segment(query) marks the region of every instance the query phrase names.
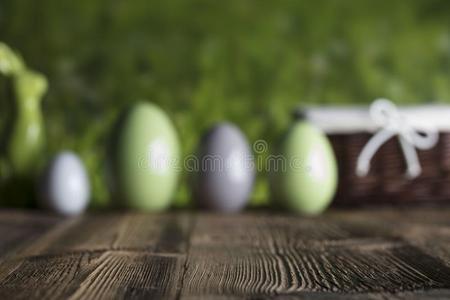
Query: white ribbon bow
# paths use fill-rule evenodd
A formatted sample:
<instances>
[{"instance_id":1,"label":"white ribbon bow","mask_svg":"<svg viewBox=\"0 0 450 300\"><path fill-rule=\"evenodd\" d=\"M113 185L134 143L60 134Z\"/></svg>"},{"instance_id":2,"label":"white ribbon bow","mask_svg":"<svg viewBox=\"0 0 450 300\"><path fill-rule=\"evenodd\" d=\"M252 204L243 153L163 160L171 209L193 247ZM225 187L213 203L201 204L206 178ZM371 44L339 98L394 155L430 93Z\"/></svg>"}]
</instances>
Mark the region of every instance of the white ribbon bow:
<instances>
[{"instance_id":1,"label":"white ribbon bow","mask_svg":"<svg viewBox=\"0 0 450 300\"><path fill-rule=\"evenodd\" d=\"M390 101L386 99L377 99L372 104L370 108L370 114L375 123L383 128L371 138L364 147L359 156L357 161L356 174L359 176L366 176L370 169L370 161L380 146L381 146L394 135L398 135L399 140L405 159L407 166L406 176L411 179L420 175L422 171L415 147L421 150L429 149L436 145L439 137L438 132L432 128L420 128L420 132L409 123L404 116L399 113L396 106Z\"/></svg>"}]
</instances>

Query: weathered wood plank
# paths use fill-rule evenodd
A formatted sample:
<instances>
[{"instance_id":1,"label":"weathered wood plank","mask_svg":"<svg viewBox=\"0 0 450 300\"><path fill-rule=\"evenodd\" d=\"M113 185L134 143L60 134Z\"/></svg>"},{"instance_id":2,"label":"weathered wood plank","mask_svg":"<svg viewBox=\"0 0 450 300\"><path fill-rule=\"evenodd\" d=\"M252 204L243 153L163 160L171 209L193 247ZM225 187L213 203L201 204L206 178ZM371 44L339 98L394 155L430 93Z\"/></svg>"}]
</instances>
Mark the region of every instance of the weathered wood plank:
<instances>
[{"instance_id":1,"label":"weathered wood plank","mask_svg":"<svg viewBox=\"0 0 450 300\"><path fill-rule=\"evenodd\" d=\"M92 298L109 299L113 296L118 297L148 298L153 297L176 298L180 289L181 275L183 274L186 257L185 253L189 239L191 221L189 214L167 215L157 215L128 213L124 214L88 215L81 218L69 220L51 231L25 249L5 261L4 275L0 277L0 299L19 298L17 299L42 298L58 299L62 298L87 299Z\"/></svg>"},{"instance_id":2,"label":"weathered wood plank","mask_svg":"<svg viewBox=\"0 0 450 300\"><path fill-rule=\"evenodd\" d=\"M22 262L20 267L1 282L0 287L0 299L110 299L117 298L121 299L138 298L147 299L153 297L175 298L178 291L182 266L185 258L178 256L165 256L122 251L106 251L102 252L85 253L79 252L70 254L29 257Z\"/></svg>"},{"instance_id":3,"label":"weathered wood plank","mask_svg":"<svg viewBox=\"0 0 450 300\"><path fill-rule=\"evenodd\" d=\"M370 224L374 227L378 227L379 230L383 228L396 238L401 239L414 246L431 256L437 257L443 261L447 267L450 267L450 209L446 208L437 209L427 208L404 210L395 209L371 211L343 212L333 213L331 217L339 219L344 219L353 223L363 223L366 225Z\"/></svg>"},{"instance_id":4,"label":"weathered wood plank","mask_svg":"<svg viewBox=\"0 0 450 300\"><path fill-rule=\"evenodd\" d=\"M22 246L33 241L61 221L61 218L52 216L33 213L27 213L19 211L8 210L0 211L0 259L11 251L14 252Z\"/></svg>"},{"instance_id":5,"label":"weathered wood plank","mask_svg":"<svg viewBox=\"0 0 450 300\"><path fill-rule=\"evenodd\" d=\"M190 217L188 214L151 214L133 213L116 213L93 215L88 215L81 219L77 225L70 228L58 239L54 241L45 249L44 253L58 253L78 251L96 251L119 250L127 250L160 253L184 253L187 246Z\"/></svg>"},{"instance_id":6,"label":"weathered wood plank","mask_svg":"<svg viewBox=\"0 0 450 300\"><path fill-rule=\"evenodd\" d=\"M450 269L439 259L431 256L401 238L396 231L381 225L384 221L383 217L379 218L348 219L338 215L334 216L330 215L314 219L280 216L255 216L251 215L235 216L201 215L198 219L191 240L190 254L188 260L182 295L188 297L204 295L276 295L294 293L366 293L388 292L395 293L414 290L450 288Z\"/></svg>"},{"instance_id":7,"label":"weathered wood plank","mask_svg":"<svg viewBox=\"0 0 450 300\"><path fill-rule=\"evenodd\" d=\"M95 252L93 253L75 253L60 255L32 256L17 260L18 267L0 282L0 299L64 299L76 292L80 284L99 264L102 253Z\"/></svg>"},{"instance_id":8,"label":"weathered wood plank","mask_svg":"<svg viewBox=\"0 0 450 300\"><path fill-rule=\"evenodd\" d=\"M37 245L49 235L51 236L55 229L60 227L64 222L59 218L43 214L38 214L29 212L9 211L0 211L1 221L1 232L3 237L1 242L2 246L2 253L0 257L0 281L11 273L20 265L21 261L20 256L26 256L29 249L36 249L35 245Z\"/></svg>"},{"instance_id":9,"label":"weathered wood plank","mask_svg":"<svg viewBox=\"0 0 450 300\"><path fill-rule=\"evenodd\" d=\"M176 256L164 256L147 254L132 252L114 251L105 253L100 264L81 284L77 292L72 295L71 299L138 299L160 298L161 297L173 299L177 297L184 263L184 257Z\"/></svg>"},{"instance_id":10,"label":"weathered wood plank","mask_svg":"<svg viewBox=\"0 0 450 300\"><path fill-rule=\"evenodd\" d=\"M176 213L150 215L131 212L90 215L79 218L64 220L47 216L23 214L10 215L0 212L0 231L6 238L0 241L0 299L84 299L97 298L104 299L119 298L219 299L238 298L267 299L271 298L286 299L358 299L362 298L377 299L422 299L449 298L450 291L450 210L428 210L418 211L379 210L375 211L337 211L315 218L263 213L249 213L241 215L228 215Z\"/></svg>"}]
</instances>

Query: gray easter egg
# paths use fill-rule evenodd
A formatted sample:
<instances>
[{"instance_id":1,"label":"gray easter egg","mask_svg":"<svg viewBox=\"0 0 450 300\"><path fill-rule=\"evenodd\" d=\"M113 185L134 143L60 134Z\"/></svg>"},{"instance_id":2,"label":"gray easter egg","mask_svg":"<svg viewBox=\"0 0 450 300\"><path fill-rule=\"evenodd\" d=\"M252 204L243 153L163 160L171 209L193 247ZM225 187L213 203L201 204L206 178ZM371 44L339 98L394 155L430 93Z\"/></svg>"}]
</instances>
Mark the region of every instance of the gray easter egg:
<instances>
[{"instance_id":1,"label":"gray easter egg","mask_svg":"<svg viewBox=\"0 0 450 300\"><path fill-rule=\"evenodd\" d=\"M85 210L89 202L90 194L90 185L87 173L83 163L77 155L71 152L65 151L57 155L49 164L39 186L41 206L63 215L75 215L79 214Z\"/></svg>"},{"instance_id":2,"label":"gray easter egg","mask_svg":"<svg viewBox=\"0 0 450 300\"><path fill-rule=\"evenodd\" d=\"M194 198L200 206L210 209L223 212L235 212L241 210L246 204L253 187L255 173L252 153L248 141L241 131L234 125L227 123L221 123L209 130L202 139L197 153L196 168L196 179L194 183Z\"/></svg>"}]
</instances>

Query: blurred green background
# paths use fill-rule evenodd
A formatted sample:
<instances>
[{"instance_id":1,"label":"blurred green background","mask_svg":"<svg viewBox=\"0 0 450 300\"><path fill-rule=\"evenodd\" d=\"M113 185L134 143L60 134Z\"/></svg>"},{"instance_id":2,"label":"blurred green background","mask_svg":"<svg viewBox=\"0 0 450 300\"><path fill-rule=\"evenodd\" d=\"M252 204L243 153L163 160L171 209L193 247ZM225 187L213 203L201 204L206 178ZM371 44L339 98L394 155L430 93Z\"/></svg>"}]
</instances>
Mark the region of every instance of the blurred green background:
<instances>
[{"instance_id":1,"label":"blurred green background","mask_svg":"<svg viewBox=\"0 0 450 300\"><path fill-rule=\"evenodd\" d=\"M93 185L95 207L105 206L109 199L104 176L105 143L118 113L135 101L144 98L160 105L174 121L179 131L185 155L193 152L202 132L217 121L228 120L237 123L252 141L264 138L272 144L289 123L291 110L298 105L347 104L367 103L380 96L388 97L398 103L414 103L432 101L450 101L450 1L442 0L399 1L330 0L300 1L231 0L223 1L78 0L74 1L48 0L0 0L0 39L21 53L29 66L48 76L50 86L43 105L47 129L48 157L62 149L73 149L80 154L88 166ZM11 119L11 96L7 91L7 80L0 78L0 128L4 134ZM253 197L255 205L268 199L264 173L260 174ZM187 178L183 177L176 198L178 204L183 205L189 201Z\"/></svg>"}]
</instances>

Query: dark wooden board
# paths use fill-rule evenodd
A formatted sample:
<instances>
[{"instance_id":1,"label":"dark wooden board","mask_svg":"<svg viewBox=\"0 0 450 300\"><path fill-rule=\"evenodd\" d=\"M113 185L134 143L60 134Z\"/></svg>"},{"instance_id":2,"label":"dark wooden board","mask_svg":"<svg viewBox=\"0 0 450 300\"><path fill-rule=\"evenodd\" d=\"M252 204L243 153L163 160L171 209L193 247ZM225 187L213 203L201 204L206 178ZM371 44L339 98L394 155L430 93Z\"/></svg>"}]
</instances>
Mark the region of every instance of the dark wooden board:
<instances>
[{"instance_id":1,"label":"dark wooden board","mask_svg":"<svg viewBox=\"0 0 450 300\"><path fill-rule=\"evenodd\" d=\"M37 215L23 212L4 210L6 211L0 211L0 259L5 256L10 252L18 250L21 246L27 244L47 231L61 221L61 219L57 217L42 214Z\"/></svg>"},{"instance_id":2,"label":"dark wooden board","mask_svg":"<svg viewBox=\"0 0 450 300\"><path fill-rule=\"evenodd\" d=\"M123 213L114 212L88 215L70 220L34 212L0 211L0 299L194 299L226 299L230 298L277 299L356 299L362 298L377 299L450 299L450 209L435 210L377 210L333 211L316 218L258 212L232 215L180 212L163 214Z\"/></svg>"}]
</instances>

